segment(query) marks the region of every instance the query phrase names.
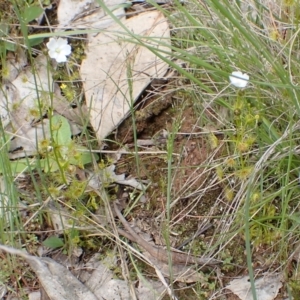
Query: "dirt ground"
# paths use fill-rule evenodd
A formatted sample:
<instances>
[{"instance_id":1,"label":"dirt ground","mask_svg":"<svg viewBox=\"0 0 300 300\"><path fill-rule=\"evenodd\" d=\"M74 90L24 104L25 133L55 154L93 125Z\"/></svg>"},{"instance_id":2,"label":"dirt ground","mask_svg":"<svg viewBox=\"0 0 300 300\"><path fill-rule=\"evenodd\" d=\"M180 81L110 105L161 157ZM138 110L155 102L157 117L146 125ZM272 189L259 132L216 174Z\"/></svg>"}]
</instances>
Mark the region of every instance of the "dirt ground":
<instances>
[{"instance_id":1,"label":"dirt ground","mask_svg":"<svg viewBox=\"0 0 300 300\"><path fill-rule=\"evenodd\" d=\"M198 188L212 177L211 172L203 173L205 163L212 149L209 139L203 135L199 125L199 115L195 109L192 102L190 103L188 93L181 93L175 87L177 81L175 80L154 89L150 85L137 104L137 109L135 113L137 136L138 141L153 141L152 145L148 146L147 150L159 151L167 149L167 137L165 132L172 132L174 120L181 120L174 138L173 150L172 175L172 199L176 199L176 205L171 211L172 229L179 234L171 237L172 246L176 248L195 234L199 228L208 223L213 225L189 243L194 245L190 249L196 254L201 254L205 243L211 241L217 233L214 226L222 211L222 206L215 207L216 200L223 192L222 184L217 184L208 190L202 198L197 198ZM167 163L165 155L154 154L140 157L139 169L137 169L135 157L123 156L118 163L117 172L127 174L134 177L150 180L151 184L146 193L146 205L139 205L129 216L142 226L141 230L149 231L157 246L166 244L161 233L163 221L159 218L166 209L166 197ZM115 139L116 144L129 145L133 148L134 139L132 121L130 116L118 128L110 138ZM239 269L233 269L225 275L231 277L244 273ZM180 299L190 299L191 294L188 289L180 293ZM222 146L215 153L215 157L219 158L222 154ZM235 295L231 295L227 290L227 299L238 299ZM230 280L221 278L223 286ZM218 136L218 140L221 144L223 136ZM180 100L177 99L180 94Z\"/></svg>"},{"instance_id":2,"label":"dirt ground","mask_svg":"<svg viewBox=\"0 0 300 300\"><path fill-rule=\"evenodd\" d=\"M219 148L215 150L209 137L202 132L199 120L199 113L189 99L188 93L181 93L180 88L174 88L179 80L172 80L166 84L154 88L150 86L141 97L136 107L135 117L138 143L142 141L152 141L151 145L139 149L158 150L167 150L167 139L166 132L172 132L174 120L181 120L174 138L173 151L174 155L172 165L172 198L177 202L171 211L172 228L179 235L171 236L172 247L177 247L196 233L198 229L208 223L212 225L200 235L190 241L185 251L191 250L195 254L200 254L205 248L204 244L213 243L221 232L218 226L219 218L228 205L225 201L216 203L216 199L224 198L224 183L219 182L207 189L204 196L198 197L200 187L204 185L212 179L215 171L204 172L208 157L214 151L214 160L221 159L224 149L223 135L215 135ZM137 205L130 215L140 226L142 231L148 231L157 245L164 245L165 243L161 233L163 222L160 217L165 210L166 200L167 162L165 156L160 154L140 156L139 170L136 166L135 156L123 156L118 163L117 172L124 173L134 177L150 180L151 184L146 193L146 205ZM222 270L222 277L213 273L208 276L215 281L217 276L220 287L224 287L229 281L238 276L247 275L246 260L243 237L237 236L229 246L228 252L232 262L240 266ZM133 149L134 138L132 120L130 116L119 126L114 135L110 136L119 144L128 145ZM228 300L240 299L226 288L221 294ZM188 286L185 286L184 292L180 293L179 299L190 299ZM254 265L263 269L260 255L255 255L254 260ZM279 293L275 300L285 299L284 295ZM212 111L204 112L209 117ZM268 254L261 249L263 256Z\"/></svg>"}]
</instances>

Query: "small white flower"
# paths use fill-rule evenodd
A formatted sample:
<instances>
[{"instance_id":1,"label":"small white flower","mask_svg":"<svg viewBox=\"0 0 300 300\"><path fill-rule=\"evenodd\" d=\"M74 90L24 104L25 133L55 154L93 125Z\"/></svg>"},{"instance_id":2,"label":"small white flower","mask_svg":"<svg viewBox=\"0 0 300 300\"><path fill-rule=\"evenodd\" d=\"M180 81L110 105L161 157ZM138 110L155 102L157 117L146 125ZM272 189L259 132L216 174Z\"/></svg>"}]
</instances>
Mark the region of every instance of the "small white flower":
<instances>
[{"instance_id":1,"label":"small white flower","mask_svg":"<svg viewBox=\"0 0 300 300\"><path fill-rule=\"evenodd\" d=\"M236 71L232 72L231 76L229 76L230 81L232 85L239 88L243 88L247 86L249 79L249 75L245 73L243 73L239 71Z\"/></svg>"},{"instance_id":2,"label":"small white flower","mask_svg":"<svg viewBox=\"0 0 300 300\"><path fill-rule=\"evenodd\" d=\"M66 39L61 38L55 39L57 38L50 38L48 43L46 44L49 51L48 52L50 57L56 60L58 63L67 61L67 57L66 56L71 54L71 47L68 43Z\"/></svg>"}]
</instances>

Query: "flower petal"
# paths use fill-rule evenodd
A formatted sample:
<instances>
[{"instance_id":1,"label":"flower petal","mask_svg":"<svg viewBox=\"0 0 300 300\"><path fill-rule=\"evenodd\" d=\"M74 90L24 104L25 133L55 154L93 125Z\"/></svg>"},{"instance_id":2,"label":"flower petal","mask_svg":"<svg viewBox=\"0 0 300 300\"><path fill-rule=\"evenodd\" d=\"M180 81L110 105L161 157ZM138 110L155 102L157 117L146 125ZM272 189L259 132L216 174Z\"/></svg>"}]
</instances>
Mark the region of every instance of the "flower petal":
<instances>
[{"instance_id":1,"label":"flower petal","mask_svg":"<svg viewBox=\"0 0 300 300\"><path fill-rule=\"evenodd\" d=\"M239 88L243 88L247 86L249 79L249 75L245 73L243 73L239 71L236 71L232 72L231 76L229 76L230 81L232 85Z\"/></svg>"},{"instance_id":2,"label":"flower petal","mask_svg":"<svg viewBox=\"0 0 300 300\"><path fill-rule=\"evenodd\" d=\"M56 49L52 50L53 49L49 50L48 55L49 53L50 58L55 59L56 59L58 53L54 50Z\"/></svg>"},{"instance_id":3,"label":"flower petal","mask_svg":"<svg viewBox=\"0 0 300 300\"><path fill-rule=\"evenodd\" d=\"M52 38L50 38L48 43L46 45L49 50L55 48L56 44L56 39Z\"/></svg>"},{"instance_id":4,"label":"flower petal","mask_svg":"<svg viewBox=\"0 0 300 300\"><path fill-rule=\"evenodd\" d=\"M65 55L70 55L71 53L71 46L67 44L60 47L60 49L62 51L59 51Z\"/></svg>"},{"instance_id":5,"label":"flower petal","mask_svg":"<svg viewBox=\"0 0 300 300\"><path fill-rule=\"evenodd\" d=\"M67 39L59 38L57 40L57 47L61 47L68 44L68 43Z\"/></svg>"},{"instance_id":6,"label":"flower petal","mask_svg":"<svg viewBox=\"0 0 300 300\"><path fill-rule=\"evenodd\" d=\"M49 51L48 52L49 56L53 59L55 59L58 63L67 61L67 57L66 56L71 54L71 47L68 43L67 39L61 38L55 39L57 38L50 38L48 43L46 44Z\"/></svg>"},{"instance_id":7,"label":"flower petal","mask_svg":"<svg viewBox=\"0 0 300 300\"><path fill-rule=\"evenodd\" d=\"M57 53L57 54L56 58L55 58L58 63L62 62L66 62L67 61L67 57L62 53Z\"/></svg>"}]
</instances>

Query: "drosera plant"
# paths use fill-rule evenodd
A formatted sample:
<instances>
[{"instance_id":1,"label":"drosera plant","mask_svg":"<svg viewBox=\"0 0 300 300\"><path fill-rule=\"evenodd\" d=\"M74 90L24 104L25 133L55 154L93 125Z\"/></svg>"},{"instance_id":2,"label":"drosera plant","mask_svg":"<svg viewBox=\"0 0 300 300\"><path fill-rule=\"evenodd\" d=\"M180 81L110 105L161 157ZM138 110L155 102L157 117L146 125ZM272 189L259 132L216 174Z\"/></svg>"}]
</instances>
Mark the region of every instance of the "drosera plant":
<instances>
[{"instance_id":1,"label":"drosera plant","mask_svg":"<svg viewBox=\"0 0 300 300\"><path fill-rule=\"evenodd\" d=\"M16 160L10 162L11 168L14 174L27 171L29 167L33 170L38 167L47 173L60 171L63 181L67 182L65 175L72 165L83 168L83 166L92 162L93 158L97 158L97 155L91 154L85 146L81 145L76 145L72 137L71 129L67 119L58 115L54 115L50 120L50 131L53 137L46 139L40 139L38 146L38 151L39 157L32 159L25 158ZM3 174L4 169L0 167L0 170ZM31 165L28 165L29 161Z\"/></svg>"},{"instance_id":2,"label":"drosera plant","mask_svg":"<svg viewBox=\"0 0 300 300\"><path fill-rule=\"evenodd\" d=\"M42 209L45 199L56 199L61 196L69 199L71 193L78 201L84 193L86 182L76 181L76 169L81 168L97 159L97 154L92 154L87 146L89 142L89 134L85 123L83 127L84 132L79 136L74 137L68 120L64 117L53 113L52 103L53 93L42 90L39 86L39 80L36 75L33 62L40 50L46 48L42 43L49 32L43 37L28 39L29 25L44 11L37 1L7 1L10 14L6 19L1 18L0 29L1 74L4 83L10 76L9 71L6 67L6 61L10 58L20 59L18 49L22 48L28 59L27 69L30 73L30 66L35 77L36 89L36 97L35 104L27 114L38 123L47 118L49 122L45 122L44 133L49 131L49 135L45 134L36 142L37 150L28 157L13 160L9 159L11 137L6 131L1 121L1 153L0 162L1 184L1 243L25 248L35 254L36 244L41 242L36 235L27 233L30 229L31 224L28 225L23 215L19 215L21 203L26 207L29 217L42 223L46 218L46 212ZM65 44L55 47L52 42L49 47L57 54L59 49L63 51L72 50L70 46ZM68 233L66 247L70 247L75 244L74 231ZM65 67L60 67L59 72L66 78L70 78ZM31 184L24 187L20 182L24 178L30 179ZM61 64L66 62L62 59L56 56L50 55ZM12 271L17 265L12 257L10 266ZM60 52L67 57L70 52ZM32 48L38 44L38 51ZM57 41L66 41L58 37ZM51 69L49 56L49 63L47 68ZM1 9L1 15L6 14ZM41 209L35 209L39 204ZM63 184L68 188L62 189ZM74 200L71 205L76 206ZM21 26L15 26L11 24L18 24ZM18 109L17 105L12 109ZM31 192L31 197L27 194ZM26 227L22 227L24 222Z\"/></svg>"},{"instance_id":3,"label":"drosera plant","mask_svg":"<svg viewBox=\"0 0 300 300\"><path fill-rule=\"evenodd\" d=\"M41 141L43 148L41 146L41 151L46 150L46 156L44 159L40 159L39 162L42 167L45 171L57 171L58 169L63 170L67 169L71 165L78 166L83 168L85 164L91 163L94 156L96 159L96 156L91 154L85 146L76 145L74 141L71 137L71 130L70 126L68 122L64 117L60 116L53 116L50 120L52 136L52 140L48 145L48 141L46 140Z\"/></svg>"},{"instance_id":4,"label":"drosera plant","mask_svg":"<svg viewBox=\"0 0 300 300\"><path fill-rule=\"evenodd\" d=\"M50 124L49 128L45 128L46 132L50 131L51 136L40 140L38 144L38 151L40 156L38 162L38 167L41 167L43 171L50 171L54 172L63 168L67 169L71 165L83 167L84 164L90 163L95 155L89 154L87 148L78 144L79 139L71 139L71 129L67 120L63 117L52 115L52 97L51 93L40 91L37 85L37 96L35 108L30 108L29 115L37 120L42 117L48 112ZM16 19L19 20L22 26L20 26L30 59L32 60L32 42L37 39L28 39L28 32L27 25L41 15L44 11L41 5L45 5L45 3L30 1L20 2L16 1L11 3ZM46 45L48 49L48 56L58 63L63 63L67 61L67 56L71 54L71 47L68 43L66 38L56 37L52 37ZM13 173L25 172L27 167L30 160L30 168L33 169L37 167L37 159L30 159L27 158L11 162ZM74 99L76 95L68 93L68 89L63 84L62 88L67 96ZM3 48L2 58L5 60L7 49ZM61 75L67 71L60 69L59 71ZM45 37L38 38L41 43ZM62 77L71 79L69 75Z\"/></svg>"}]
</instances>

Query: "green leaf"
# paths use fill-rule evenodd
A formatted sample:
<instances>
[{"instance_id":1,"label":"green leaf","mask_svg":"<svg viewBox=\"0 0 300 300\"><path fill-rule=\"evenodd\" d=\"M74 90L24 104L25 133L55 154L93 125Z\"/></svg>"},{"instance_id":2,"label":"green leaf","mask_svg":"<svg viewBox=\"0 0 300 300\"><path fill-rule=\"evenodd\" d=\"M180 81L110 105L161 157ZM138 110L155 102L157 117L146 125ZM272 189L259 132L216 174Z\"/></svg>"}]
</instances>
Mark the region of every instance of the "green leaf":
<instances>
[{"instance_id":1,"label":"green leaf","mask_svg":"<svg viewBox=\"0 0 300 300\"><path fill-rule=\"evenodd\" d=\"M93 157L96 161L98 159L98 155L90 152L86 147L82 146L77 146L76 148L78 152L78 156L77 154L76 157L72 156L69 160L70 164L78 166L82 168L83 168L83 166L92 162L93 161Z\"/></svg>"},{"instance_id":2,"label":"green leaf","mask_svg":"<svg viewBox=\"0 0 300 300\"><path fill-rule=\"evenodd\" d=\"M36 168L36 161L30 162L30 166L29 163L29 161L25 158L23 159L16 160L14 161L10 161L10 166L12 174L13 175L14 175L28 171L29 169L32 170ZM5 171L5 169L4 171L0 165L0 172L2 175Z\"/></svg>"},{"instance_id":3,"label":"green leaf","mask_svg":"<svg viewBox=\"0 0 300 300\"><path fill-rule=\"evenodd\" d=\"M27 171L29 169L33 170L36 166L35 167L35 162L31 165L29 167L28 162L28 160L24 159L19 159L21 160L11 161L11 165L12 173L15 174L19 174L19 173Z\"/></svg>"},{"instance_id":4,"label":"green leaf","mask_svg":"<svg viewBox=\"0 0 300 300\"><path fill-rule=\"evenodd\" d=\"M0 23L0 37L3 37L8 35L9 29L8 25L6 24Z\"/></svg>"},{"instance_id":5,"label":"green leaf","mask_svg":"<svg viewBox=\"0 0 300 300\"><path fill-rule=\"evenodd\" d=\"M38 6L28 6L30 7L26 7L23 13L23 16L24 22L28 24L30 22L37 18L42 14L44 10L40 7Z\"/></svg>"},{"instance_id":6,"label":"green leaf","mask_svg":"<svg viewBox=\"0 0 300 300\"><path fill-rule=\"evenodd\" d=\"M71 129L69 123L67 119L61 116L57 115L56 115L51 118L51 129L53 138L55 145L55 149L57 149L58 150L59 155L63 161L69 159L69 149L71 145L72 141L71 136Z\"/></svg>"},{"instance_id":7,"label":"green leaf","mask_svg":"<svg viewBox=\"0 0 300 300\"><path fill-rule=\"evenodd\" d=\"M53 134L53 138L56 144L60 146L64 145L68 145L72 142L71 135L71 129L69 123L67 119L61 116L57 115L56 115L51 118L51 129Z\"/></svg>"},{"instance_id":8,"label":"green leaf","mask_svg":"<svg viewBox=\"0 0 300 300\"><path fill-rule=\"evenodd\" d=\"M4 46L7 51L10 51L15 52L16 50L16 44L11 42L5 41L4 42Z\"/></svg>"},{"instance_id":9,"label":"green leaf","mask_svg":"<svg viewBox=\"0 0 300 300\"><path fill-rule=\"evenodd\" d=\"M54 172L60 169L59 168L57 161L53 158L49 157L51 158L45 159L40 159L39 164L41 168L45 173Z\"/></svg>"},{"instance_id":10,"label":"green leaf","mask_svg":"<svg viewBox=\"0 0 300 300\"><path fill-rule=\"evenodd\" d=\"M96 160L98 159L98 155L93 153L90 153L87 149L87 152L83 152L82 155L81 159L82 165L85 165L92 162L94 157L95 161Z\"/></svg>"},{"instance_id":11,"label":"green leaf","mask_svg":"<svg viewBox=\"0 0 300 300\"><path fill-rule=\"evenodd\" d=\"M29 44L31 47L41 44L44 40L44 38L37 38L35 39L29 40Z\"/></svg>"},{"instance_id":12,"label":"green leaf","mask_svg":"<svg viewBox=\"0 0 300 300\"><path fill-rule=\"evenodd\" d=\"M290 219L298 224L300 224L300 214L299 213L295 213L289 216Z\"/></svg>"},{"instance_id":13,"label":"green leaf","mask_svg":"<svg viewBox=\"0 0 300 300\"><path fill-rule=\"evenodd\" d=\"M46 239L46 240L42 242L43 245L49 248L56 249L56 248L60 248L64 246L64 241L61 239L57 237L53 236Z\"/></svg>"}]
</instances>

